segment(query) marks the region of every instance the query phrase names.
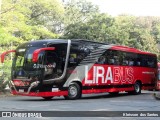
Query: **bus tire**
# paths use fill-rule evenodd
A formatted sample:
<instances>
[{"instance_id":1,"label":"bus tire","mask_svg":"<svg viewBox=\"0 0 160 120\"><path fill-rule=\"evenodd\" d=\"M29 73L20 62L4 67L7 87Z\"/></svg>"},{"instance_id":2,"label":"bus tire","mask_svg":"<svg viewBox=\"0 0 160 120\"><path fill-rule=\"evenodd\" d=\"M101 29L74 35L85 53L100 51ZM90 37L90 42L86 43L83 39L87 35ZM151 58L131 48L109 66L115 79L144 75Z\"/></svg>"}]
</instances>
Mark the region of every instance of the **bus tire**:
<instances>
[{"instance_id":1,"label":"bus tire","mask_svg":"<svg viewBox=\"0 0 160 120\"><path fill-rule=\"evenodd\" d=\"M68 88L68 96L64 96L65 99L73 100L78 99L80 98L82 93L81 94L81 89L80 85L75 82L74 82L70 84Z\"/></svg>"},{"instance_id":2,"label":"bus tire","mask_svg":"<svg viewBox=\"0 0 160 120\"><path fill-rule=\"evenodd\" d=\"M134 85L134 89L133 94L137 95L140 94L141 94L141 83L140 82L136 82Z\"/></svg>"},{"instance_id":3,"label":"bus tire","mask_svg":"<svg viewBox=\"0 0 160 120\"><path fill-rule=\"evenodd\" d=\"M52 96L50 97L41 97L46 100L50 100L54 97Z\"/></svg>"}]
</instances>

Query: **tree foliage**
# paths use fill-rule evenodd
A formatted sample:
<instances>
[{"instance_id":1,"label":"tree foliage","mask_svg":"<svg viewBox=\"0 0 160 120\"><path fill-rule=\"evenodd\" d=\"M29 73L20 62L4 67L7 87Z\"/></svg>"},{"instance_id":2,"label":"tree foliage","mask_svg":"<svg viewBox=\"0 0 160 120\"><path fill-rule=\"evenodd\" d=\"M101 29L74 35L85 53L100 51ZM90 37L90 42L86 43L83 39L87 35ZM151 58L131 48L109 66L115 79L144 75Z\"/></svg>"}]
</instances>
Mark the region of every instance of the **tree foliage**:
<instances>
[{"instance_id":1,"label":"tree foliage","mask_svg":"<svg viewBox=\"0 0 160 120\"><path fill-rule=\"evenodd\" d=\"M106 13L100 13L98 6L94 5L86 0L68 0L68 2L63 3L59 0L27 0L2 0L2 4L0 13L0 44L8 47L12 42L14 47L23 42L28 41L35 39L56 38L69 38L88 39L96 41L100 41L110 43L125 45L138 48L142 50L148 51L152 52L157 53L158 51L156 46L159 41L160 43L160 17L137 17L129 15L122 15L114 17L111 16Z\"/></svg>"},{"instance_id":2,"label":"tree foliage","mask_svg":"<svg viewBox=\"0 0 160 120\"><path fill-rule=\"evenodd\" d=\"M7 34L7 36L12 36L16 39L5 39L3 43L1 40L1 44L5 44L7 40L9 41L21 43L21 42L28 41L32 39L52 38L57 38L58 36L57 34L51 31L50 26L52 26L52 25L54 21L58 21L58 16L63 15L64 9L62 4L57 0L33 0L35 1L29 0L2 0L1 14L0 16L1 18L0 23L4 30ZM0 39L4 39L2 38L4 37L0 38Z\"/></svg>"},{"instance_id":3,"label":"tree foliage","mask_svg":"<svg viewBox=\"0 0 160 120\"><path fill-rule=\"evenodd\" d=\"M159 56L159 51L157 47L157 45L160 39L159 28L160 22L158 18L154 17L138 17L127 15L122 15L115 17L110 16L107 14L103 14L97 13L97 14L84 23L85 22L81 22L68 25L65 30L64 38L69 38L69 39L73 38L86 39L90 39L95 41L99 41L116 44L124 45L137 48L141 50L142 50L155 53Z\"/></svg>"}]
</instances>

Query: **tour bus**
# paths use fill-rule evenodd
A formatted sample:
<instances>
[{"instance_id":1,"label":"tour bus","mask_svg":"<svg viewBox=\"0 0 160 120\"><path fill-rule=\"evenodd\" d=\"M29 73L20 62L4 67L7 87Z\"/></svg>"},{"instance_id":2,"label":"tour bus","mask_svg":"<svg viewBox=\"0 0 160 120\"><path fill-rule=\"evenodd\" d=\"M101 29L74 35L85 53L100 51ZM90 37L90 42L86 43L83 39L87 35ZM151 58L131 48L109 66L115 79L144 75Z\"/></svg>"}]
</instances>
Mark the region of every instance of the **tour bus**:
<instances>
[{"instance_id":1,"label":"tour bus","mask_svg":"<svg viewBox=\"0 0 160 120\"><path fill-rule=\"evenodd\" d=\"M20 45L16 50L12 50L5 52L1 55L1 62L4 62L4 58L7 54L11 52L16 52L13 60L11 78L11 92L15 95L34 96L38 96L48 100L53 98L55 96L64 96L65 99L76 99L80 98L82 94L101 93L107 92L114 95L120 92L126 92L136 94L140 94L142 89L147 90L154 89L155 87L157 72L157 56L154 54L125 46L95 42L88 40L76 40L54 39L49 39L45 40L40 40L28 42Z\"/></svg>"},{"instance_id":2,"label":"tour bus","mask_svg":"<svg viewBox=\"0 0 160 120\"><path fill-rule=\"evenodd\" d=\"M158 73L157 82L157 86L156 86L158 91L159 89L160 91L160 63L158 63Z\"/></svg>"}]
</instances>

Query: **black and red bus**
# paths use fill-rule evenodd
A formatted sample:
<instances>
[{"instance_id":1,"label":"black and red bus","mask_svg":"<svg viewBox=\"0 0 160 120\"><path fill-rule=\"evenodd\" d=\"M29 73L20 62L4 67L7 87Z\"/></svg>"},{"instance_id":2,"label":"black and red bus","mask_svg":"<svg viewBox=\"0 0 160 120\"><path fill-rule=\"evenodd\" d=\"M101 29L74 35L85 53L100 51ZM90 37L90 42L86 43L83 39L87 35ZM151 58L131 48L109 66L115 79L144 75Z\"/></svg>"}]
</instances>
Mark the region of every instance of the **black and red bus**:
<instances>
[{"instance_id":1,"label":"black and red bus","mask_svg":"<svg viewBox=\"0 0 160 120\"><path fill-rule=\"evenodd\" d=\"M41 40L28 42L21 45L15 50L8 51L2 54L1 55L1 62L3 62L5 55L11 52L15 52L15 55L13 61L11 77L12 78L11 83L11 92L15 95L33 96L37 96L42 97L46 99L50 99L55 96L63 96L67 99L76 99L80 98L82 94L100 93L107 92L111 94L116 94L123 91L136 94L140 94L142 89L147 90L154 89L157 76L157 58L156 54L141 51L134 48L123 46L102 43L85 40L75 40L53 39L47 40Z\"/></svg>"}]
</instances>

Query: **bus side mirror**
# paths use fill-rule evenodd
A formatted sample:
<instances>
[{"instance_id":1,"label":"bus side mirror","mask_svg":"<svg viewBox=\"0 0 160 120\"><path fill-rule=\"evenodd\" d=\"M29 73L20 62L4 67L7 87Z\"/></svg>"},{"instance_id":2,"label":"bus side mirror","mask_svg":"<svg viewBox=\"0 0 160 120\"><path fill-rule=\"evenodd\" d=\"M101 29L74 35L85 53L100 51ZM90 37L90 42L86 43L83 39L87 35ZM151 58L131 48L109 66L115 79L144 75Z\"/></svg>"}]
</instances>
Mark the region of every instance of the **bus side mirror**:
<instances>
[{"instance_id":1,"label":"bus side mirror","mask_svg":"<svg viewBox=\"0 0 160 120\"><path fill-rule=\"evenodd\" d=\"M51 51L55 50L55 47L48 47L44 48L36 49L33 53L33 57L32 62L36 63L38 60L38 56L40 52L45 51L49 51L53 50Z\"/></svg>"},{"instance_id":2,"label":"bus side mirror","mask_svg":"<svg viewBox=\"0 0 160 120\"><path fill-rule=\"evenodd\" d=\"M4 52L0 55L1 61L1 63L4 63L5 56L10 53L12 52L16 52L16 50L10 50L5 52Z\"/></svg>"}]
</instances>

